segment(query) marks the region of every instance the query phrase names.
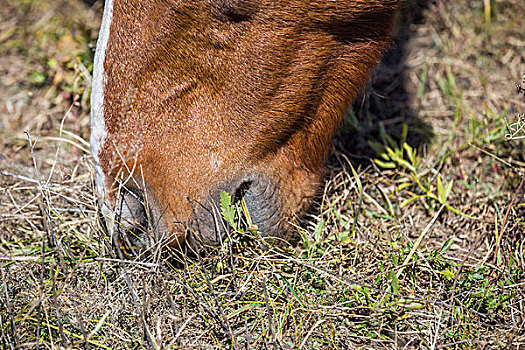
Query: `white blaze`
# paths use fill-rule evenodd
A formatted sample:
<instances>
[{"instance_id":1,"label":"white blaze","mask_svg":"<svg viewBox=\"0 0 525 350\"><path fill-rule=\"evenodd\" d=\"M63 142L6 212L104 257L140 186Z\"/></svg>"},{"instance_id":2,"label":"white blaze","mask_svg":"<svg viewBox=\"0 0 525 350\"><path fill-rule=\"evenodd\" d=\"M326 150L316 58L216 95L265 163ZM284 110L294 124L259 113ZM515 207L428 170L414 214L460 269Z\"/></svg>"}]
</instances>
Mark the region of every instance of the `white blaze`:
<instances>
[{"instance_id":1,"label":"white blaze","mask_svg":"<svg viewBox=\"0 0 525 350\"><path fill-rule=\"evenodd\" d=\"M104 65L106 49L110 32L110 27L113 15L113 0L106 0L104 10L101 27L99 33L96 49L93 68L93 76L91 96L91 128L90 147L95 167L96 177L95 179L99 198L104 204L106 193L106 185L105 176L99 160L99 154L104 145L107 133L104 116L104 88L107 77L104 71ZM102 209L104 214L109 214L109 208L103 204Z\"/></svg>"}]
</instances>

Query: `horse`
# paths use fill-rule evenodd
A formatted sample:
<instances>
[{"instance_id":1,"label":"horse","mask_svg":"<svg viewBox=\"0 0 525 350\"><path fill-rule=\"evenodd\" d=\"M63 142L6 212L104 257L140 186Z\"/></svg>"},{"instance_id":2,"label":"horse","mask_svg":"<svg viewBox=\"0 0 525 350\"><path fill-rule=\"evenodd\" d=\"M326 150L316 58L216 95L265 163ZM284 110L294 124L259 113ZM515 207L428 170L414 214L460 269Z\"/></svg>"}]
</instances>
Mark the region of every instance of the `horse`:
<instances>
[{"instance_id":1,"label":"horse","mask_svg":"<svg viewBox=\"0 0 525 350\"><path fill-rule=\"evenodd\" d=\"M278 237L289 240L293 233L293 225L299 221L318 194L326 168L326 161L333 134L341 123L344 113L366 84L385 48L389 46L400 0L216 0L106 0L95 56L91 100L91 132L90 145L95 167L97 193L107 225L121 237L129 237L135 247L147 248L158 242L176 247L192 241L201 244L218 244L225 233L219 206L221 191L243 199L254 226L262 237Z\"/></svg>"}]
</instances>

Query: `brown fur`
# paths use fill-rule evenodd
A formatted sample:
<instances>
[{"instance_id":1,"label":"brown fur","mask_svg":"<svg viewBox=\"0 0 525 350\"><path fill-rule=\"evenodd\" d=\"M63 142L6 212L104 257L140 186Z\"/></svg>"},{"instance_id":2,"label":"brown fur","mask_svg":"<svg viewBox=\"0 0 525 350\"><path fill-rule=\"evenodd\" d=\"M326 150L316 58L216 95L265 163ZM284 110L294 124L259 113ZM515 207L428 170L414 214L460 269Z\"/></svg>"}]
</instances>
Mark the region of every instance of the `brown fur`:
<instances>
[{"instance_id":1,"label":"brown fur","mask_svg":"<svg viewBox=\"0 0 525 350\"><path fill-rule=\"evenodd\" d=\"M199 219L205 242L217 242L203 226L214 226L209 214L221 188L233 193L242 183L259 184L263 199L254 199L250 210L261 211L261 226L272 235L287 231L286 221L302 214L319 187L332 135L340 123L342 114L363 87L389 41L398 1L394 0L281 0L199 0L191 1L169 0L148 1L134 0L115 0L110 35L104 65L107 76L105 88L105 118L109 135L99 157L111 192L109 201L115 205L119 181L133 172L132 179L124 185L148 200L157 229L182 242L189 227L196 229Z\"/></svg>"}]
</instances>

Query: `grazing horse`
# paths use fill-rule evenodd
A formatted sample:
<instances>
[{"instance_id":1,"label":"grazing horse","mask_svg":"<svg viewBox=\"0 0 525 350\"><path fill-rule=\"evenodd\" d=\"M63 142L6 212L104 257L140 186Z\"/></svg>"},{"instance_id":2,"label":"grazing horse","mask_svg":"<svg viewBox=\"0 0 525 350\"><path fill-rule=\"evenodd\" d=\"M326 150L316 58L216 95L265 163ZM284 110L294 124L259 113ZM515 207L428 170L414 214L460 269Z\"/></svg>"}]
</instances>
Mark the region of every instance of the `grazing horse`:
<instances>
[{"instance_id":1,"label":"grazing horse","mask_svg":"<svg viewBox=\"0 0 525 350\"><path fill-rule=\"evenodd\" d=\"M302 216L319 190L332 137L345 111L366 83L390 38L400 0L106 0L95 57L93 78L90 144L96 171L96 184L106 222L121 237L131 237L134 245L144 247L158 241L180 247L189 237L203 244L217 244L225 232L218 207L221 190L243 198L252 220L261 235L287 238L292 223Z\"/></svg>"}]
</instances>

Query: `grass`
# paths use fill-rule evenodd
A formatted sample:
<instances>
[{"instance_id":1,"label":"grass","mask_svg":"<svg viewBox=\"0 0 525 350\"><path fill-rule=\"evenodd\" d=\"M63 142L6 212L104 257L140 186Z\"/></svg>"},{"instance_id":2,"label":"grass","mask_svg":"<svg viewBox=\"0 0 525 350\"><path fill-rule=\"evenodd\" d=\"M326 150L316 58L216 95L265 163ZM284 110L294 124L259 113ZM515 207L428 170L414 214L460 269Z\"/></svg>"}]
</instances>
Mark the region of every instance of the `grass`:
<instances>
[{"instance_id":1,"label":"grass","mask_svg":"<svg viewBox=\"0 0 525 350\"><path fill-rule=\"evenodd\" d=\"M143 260L121 260L101 224L93 190L93 171L88 150L90 61L100 14L100 3L91 8L73 0L64 7L43 1L9 0L0 12L1 43L0 120L3 129L0 157L0 349L75 348L138 349L148 348L283 349L517 349L525 345L525 215L523 114L525 110L525 94L519 88L525 69L523 50L524 6L519 2L489 1L444 3L421 8L419 2L409 2L404 26L363 97L346 116L330 157L326 187L305 221L297 228L298 244L262 242L242 205L223 192L220 205L230 232L219 247L209 247L204 255L167 251Z\"/></svg>"}]
</instances>

